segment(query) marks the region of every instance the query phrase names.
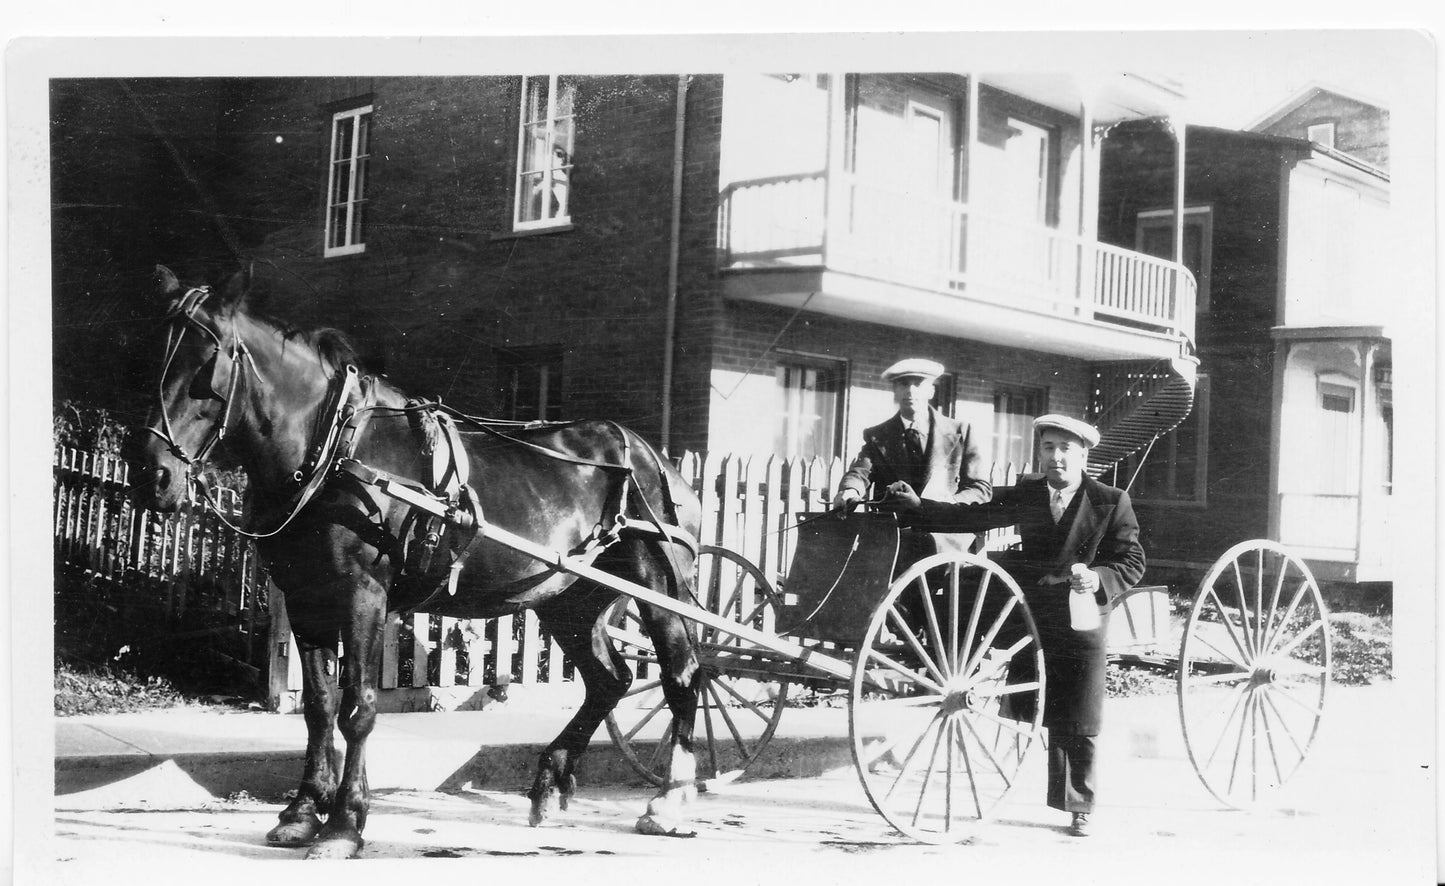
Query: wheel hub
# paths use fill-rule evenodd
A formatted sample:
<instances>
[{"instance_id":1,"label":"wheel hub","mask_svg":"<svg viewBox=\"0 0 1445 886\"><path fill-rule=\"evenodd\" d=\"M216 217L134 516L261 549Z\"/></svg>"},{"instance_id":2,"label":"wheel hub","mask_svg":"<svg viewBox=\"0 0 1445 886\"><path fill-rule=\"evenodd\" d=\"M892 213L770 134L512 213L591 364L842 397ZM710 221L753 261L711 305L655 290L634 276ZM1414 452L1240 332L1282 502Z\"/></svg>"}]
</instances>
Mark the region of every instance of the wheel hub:
<instances>
[{"instance_id":1,"label":"wheel hub","mask_svg":"<svg viewBox=\"0 0 1445 886\"><path fill-rule=\"evenodd\" d=\"M948 683L945 687L945 693L941 702L942 713L945 717L964 711L976 711L982 708L982 701L978 693L976 684L972 681L957 678Z\"/></svg>"}]
</instances>

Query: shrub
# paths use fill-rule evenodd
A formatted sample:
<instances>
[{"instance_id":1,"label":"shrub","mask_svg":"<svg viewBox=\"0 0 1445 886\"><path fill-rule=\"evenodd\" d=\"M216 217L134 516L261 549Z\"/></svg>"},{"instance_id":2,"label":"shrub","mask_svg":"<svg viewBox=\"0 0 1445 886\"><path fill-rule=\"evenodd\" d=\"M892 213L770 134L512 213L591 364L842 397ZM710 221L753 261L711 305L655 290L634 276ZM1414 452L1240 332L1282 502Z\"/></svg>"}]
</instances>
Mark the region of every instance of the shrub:
<instances>
[{"instance_id":1,"label":"shrub","mask_svg":"<svg viewBox=\"0 0 1445 886\"><path fill-rule=\"evenodd\" d=\"M107 664L96 667L74 666L58 659L55 666L54 681L54 707L56 716L119 713L181 706L190 703L166 678L154 676L146 677L120 667Z\"/></svg>"}]
</instances>

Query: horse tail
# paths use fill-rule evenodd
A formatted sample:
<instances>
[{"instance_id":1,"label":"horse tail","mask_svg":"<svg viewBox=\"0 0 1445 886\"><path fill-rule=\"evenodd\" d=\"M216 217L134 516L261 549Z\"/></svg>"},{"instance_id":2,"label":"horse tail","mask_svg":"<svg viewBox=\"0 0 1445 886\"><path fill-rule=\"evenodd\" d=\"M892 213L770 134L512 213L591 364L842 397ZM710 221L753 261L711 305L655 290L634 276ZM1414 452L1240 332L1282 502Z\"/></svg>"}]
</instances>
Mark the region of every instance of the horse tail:
<instances>
[{"instance_id":1,"label":"horse tail","mask_svg":"<svg viewBox=\"0 0 1445 886\"><path fill-rule=\"evenodd\" d=\"M651 524L659 538L659 545L664 558L675 575L680 595L687 599L695 597L692 579L692 563L698 551L701 509L687 504L695 501L695 496L678 470L646 440L634 432L614 423L614 427L621 433L632 470L632 482L628 484L627 504L637 515L637 523ZM660 497L661 516L649 497L654 494ZM677 548L684 548L687 554L686 566L679 560ZM656 477L656 492L649 488L652 484L645 481Z\"/></svg>"}]
</instances>

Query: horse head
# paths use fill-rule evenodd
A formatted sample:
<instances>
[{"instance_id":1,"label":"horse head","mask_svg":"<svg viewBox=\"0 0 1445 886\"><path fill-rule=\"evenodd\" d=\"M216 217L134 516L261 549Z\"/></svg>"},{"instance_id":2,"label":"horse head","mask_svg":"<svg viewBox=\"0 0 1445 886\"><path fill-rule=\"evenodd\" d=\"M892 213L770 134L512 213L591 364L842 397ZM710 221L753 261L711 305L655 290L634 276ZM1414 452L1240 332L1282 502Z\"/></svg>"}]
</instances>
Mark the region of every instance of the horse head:
<instances>
[{"instance_id":1,"label":"horse head","mask_svg":"<svg viewBox=\"0 0 1445 886\"><path fill-rule=\"evenodd\" d=\"M155 400L140 435L142 479L134 488L139 504L160 510L174 510L190 492L195 472L240 420L240 396L246 374L255 372L245 345L237 331L236 318L245 296L245 274L236 274L217 292L206 286L183 286L168 268L156 266L154 298L164 306L165 346Z\"/></svg>"}]
</instances>

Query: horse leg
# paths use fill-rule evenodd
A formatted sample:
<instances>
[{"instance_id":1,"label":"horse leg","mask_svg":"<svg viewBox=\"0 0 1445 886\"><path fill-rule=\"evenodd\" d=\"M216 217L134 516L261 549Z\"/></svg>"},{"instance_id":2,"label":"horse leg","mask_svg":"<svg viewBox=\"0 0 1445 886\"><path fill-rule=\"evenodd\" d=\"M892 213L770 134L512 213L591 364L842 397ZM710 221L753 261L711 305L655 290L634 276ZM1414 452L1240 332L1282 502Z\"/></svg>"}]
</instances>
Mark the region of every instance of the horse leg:
<instances>
[{"instance_id":1,"label":"horse leg","mask_svg":"<svg viewBox=\"0 0 1445 886\"><path fill-rule=\"evenodd\" d=\"M658 655L662 689L673 718L668 777L635 825L635 830L642 834L673 836L690 836L694 833L686 829L682 808L697 796L693 734L697 700L696 681L699 675L699 665L686 622L676 614L641 605L639 609Z\"/></svg>"},{"instance_id":2,"label":"horse leg","mask_svg":"<svg viewBox=\"0 0 1445 886\"><path fill-rule=\"evenodd\" d=\"M362 836L369 807L369 791L366 772L365 745L375 723L383 629L386 616L386 596L384 588L372 577L366 575L352 597L346 633L345 679L341 697L339 726L346 743L344 768L327 819L307 857L311 859L350 858L357 854L365 843Z\"/></svg>"},{"instance_id":3,"label":"horse leg","mask_svg":"<svg viewBox=\"0 0 1445 886\"><path fill-rule=\"evenodd\" d=\"M296 796L280 814L278 825L267 834L268 843L294 846L310 843L322 826L319 813L330 805L334 797L341 760L335 747L333 735L339 700L336 677L337 651L334 635L327 644L320 644L297 634L297 644L303 670L302 703L308 738L302 779Z\"/></svg>"},{"instance_id":4,"label":"horse leg","mask_svg":"<svg viewBox=\"0 0 1445 886\"><path fill-rule=\"evenodd\" d=\"M670 740L668 777L635 825L637 832L658 835L691 835L684 827L682 808L696 796L696 769L693 744L699 666L690 629L682 616L639 602L639 613L658 657L661 684L674 724ZM635 539L619 547L616 561L610 564L616 574L677 598L682 597L683 575L692 571L692 560L681 548L666 550L657 542Z\"/></svg>"},{"instance_id":5,"label":"horse leg","mask_svg":"<svg viewBox=\"0 0 1445 886\"><path fill-rule=\"evenodd\" d=\"M600 723L613 709L632 683L632 674L608 637L600 616L615 596L594 586L583 588L575 586L564 597L565 605L555 599L537 610L539 621L574 663L585 685L584 703L558 736L541 753L533 786L529 792L531 803L529 822L534 828L567 806L576 788L575 768Z\"/></svg>"}]
</instances>

